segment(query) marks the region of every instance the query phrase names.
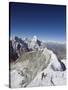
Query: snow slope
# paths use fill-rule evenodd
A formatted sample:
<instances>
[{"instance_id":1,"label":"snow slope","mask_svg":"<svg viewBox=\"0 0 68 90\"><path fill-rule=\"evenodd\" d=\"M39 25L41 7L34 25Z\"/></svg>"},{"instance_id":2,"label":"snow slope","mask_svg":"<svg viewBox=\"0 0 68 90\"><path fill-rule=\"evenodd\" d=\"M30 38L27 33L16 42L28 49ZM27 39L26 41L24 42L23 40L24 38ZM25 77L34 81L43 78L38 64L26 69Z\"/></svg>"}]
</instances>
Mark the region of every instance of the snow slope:
<instances>
[{"instance_id":1,"label":"snow slope","mask_svg":"<svg viewBox=\"0 0 68 90\"><path fill-rule=\"evenodd\" d=\"M11 65L11 72L10 70L11 76L11 86L12 88L21 87L31 87L36 86L34 87L39 86L50 86L54 85L52 86L59 85L65 85L66 83L66 71L67 70L63 71L63 67L62 67L60 62L58 61L57 57L52 51L47 49L46 47L43 51L33 51L26 53L19 58L15 63Z\"/></svg>"},{"instance_id":2,"label":"snow slope","mask_svg":"<svg viewBox=\"0 0 68 90\"><path fill-rule=\"evenodd\" d=\"M47 86L57 86L58 84L58 86L62 85L66 85L66 71L61 71L63 72L59 71L53 71L52 68L48 67L49 68L45 69L38 74L35 78L27 87L34 87ZM45 76L44 76L42 80L42 74L43 72Z\"/></svg>"}]
</instances>

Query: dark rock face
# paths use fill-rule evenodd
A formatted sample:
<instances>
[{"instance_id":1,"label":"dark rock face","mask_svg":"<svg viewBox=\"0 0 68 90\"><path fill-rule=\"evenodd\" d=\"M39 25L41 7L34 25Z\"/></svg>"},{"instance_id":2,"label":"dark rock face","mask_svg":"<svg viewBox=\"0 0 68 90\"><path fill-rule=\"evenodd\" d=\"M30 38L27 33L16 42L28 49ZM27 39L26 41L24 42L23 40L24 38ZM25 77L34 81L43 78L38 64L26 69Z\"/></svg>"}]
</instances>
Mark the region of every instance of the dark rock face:
<instances>
[{"instance_id":1,"label":"dark rock face","mask_svg":"<svg viewBox=\"0 0 68 90\"><path fill-rule=\"evenodd\" d=\"M41 46L41 41L37 40L38 45Z\"/></svg>"},{"instance_id":2,"label":"dark rock face","mask_svg":"<svg viewBox=\"0 0 68 90\"><path fill-rule=\"evenodd\" d=\"M28 49L28 45L29 44L25 43L25 41L20 38L19 39L16 35L15 37L15 41L19 44L17 46L17 50L19 50L21 48L26 51L30 50Z\"/></svg>"},{"instance_id":3,"label":"dark rock face","mask_svg":"<svg viewBox=\"0 0 68 90\"><path fill-rule=\"evenodd\" d=\"M66 67L64 63L60 60L58 60L61 66L60 71L65 71L66 69ZM57 68L56 70L52 64L51 67L54 71L59 71Z\"/></svg>"},{"instance_id":4,"label":"dark rock face","mask_svg":"<svg viewBox=\"0 0 68 90\"><path fill-rule=\"evenodd\" d=\"M59 60L62 70L63 71L67 70L66 69L66 67L64 63L60 60Z\"/></svg>"},{"instance_id":5,"label":"dark rock face","mask_svg":"<svg viewBox=\"0 0 68 90\"><path fill-rule=\"evenodd\" d=\"M14 39L15 40L10 40L9 43L9 54L10 62L15 61L16 61L19 56L22 56L20 55L24 53L22 52L25 52L32 51L28 48L28 44L24 42L20 37L19 39L16 35Z\"/></svg>"},{"instance_id":6,"label":"dark rock face","mask_svg":"<svg viewBox=\"0 0 68 90\"><path fill-rule=\"evenodd\" d=\"M62 71L65 71L66 69L66 67L64 63L62 62L61 61Z\"/></svg>"},{"instance_id":7,"label":"dark rock face","mask_svg":"<svg viewBox=\"0 0 68 90\"><path fill-rule=\"evenodd\" d=\"M12 45L12 41L9 41L9 54L10 62L11 62L15 61L18 57L18 55L15 51Z\"/></svg>"}]
</instances>

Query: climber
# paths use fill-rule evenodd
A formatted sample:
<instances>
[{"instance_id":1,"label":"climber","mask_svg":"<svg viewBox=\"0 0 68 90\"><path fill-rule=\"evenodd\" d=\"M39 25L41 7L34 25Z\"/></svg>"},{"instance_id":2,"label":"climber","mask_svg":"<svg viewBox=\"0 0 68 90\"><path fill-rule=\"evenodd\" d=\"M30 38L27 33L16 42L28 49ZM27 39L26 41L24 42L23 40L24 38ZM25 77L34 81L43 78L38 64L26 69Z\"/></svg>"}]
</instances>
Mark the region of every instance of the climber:
<instances>
[{"instance_id":1,"label":"climber","mask_svg":"<svg viewBox=\"0 0 68 90\"><path fill-rule=\"evenodd\" d=\"M44 77L45 78L47 75L46 73L45 75L43 71L41 78L42 81Z\"/></svg>"}]
</instances>

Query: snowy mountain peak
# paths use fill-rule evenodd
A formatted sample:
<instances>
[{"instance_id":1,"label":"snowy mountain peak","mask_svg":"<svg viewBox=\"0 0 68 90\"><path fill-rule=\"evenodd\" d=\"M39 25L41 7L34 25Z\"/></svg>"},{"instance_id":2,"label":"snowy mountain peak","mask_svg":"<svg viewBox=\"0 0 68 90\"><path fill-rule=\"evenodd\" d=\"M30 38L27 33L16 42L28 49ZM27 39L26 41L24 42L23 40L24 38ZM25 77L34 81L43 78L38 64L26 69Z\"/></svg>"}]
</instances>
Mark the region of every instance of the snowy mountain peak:
<instances>
[{"instance_id":1,"label":"snowy mountain peak","mask_svg":"<svg viewBox=\"0 0 68 90\"><path fill-rule=\"evenodd\" d=\"M32 41L37 41L37 36L34 35L32 39Z\"/></svg>"}]
</instances>

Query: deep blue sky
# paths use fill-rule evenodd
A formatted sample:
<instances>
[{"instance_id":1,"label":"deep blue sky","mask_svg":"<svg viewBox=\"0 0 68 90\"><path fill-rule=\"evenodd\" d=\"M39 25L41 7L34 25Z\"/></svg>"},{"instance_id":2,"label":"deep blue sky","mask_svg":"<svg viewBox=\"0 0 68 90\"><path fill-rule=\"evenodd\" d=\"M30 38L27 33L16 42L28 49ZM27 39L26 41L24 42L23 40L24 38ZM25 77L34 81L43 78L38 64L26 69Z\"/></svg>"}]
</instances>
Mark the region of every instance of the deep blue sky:
<instances>
[{"instance_id":1,"label":"deep blue sky","mask_svg":"<svg viewBox=\"0 0 68 90\"><path fill-rule=\"evenodd\" d=\"M24 37L28 37L30 38L35 35L42 40L48 41L52 41L65 42L66 38L66 8L65 6L53 5L37 4L33 4L17 3L10 3L10 27L11 35L17 35L23 38Z\"/></svg>"}]
</instances>

